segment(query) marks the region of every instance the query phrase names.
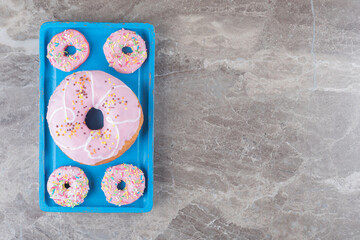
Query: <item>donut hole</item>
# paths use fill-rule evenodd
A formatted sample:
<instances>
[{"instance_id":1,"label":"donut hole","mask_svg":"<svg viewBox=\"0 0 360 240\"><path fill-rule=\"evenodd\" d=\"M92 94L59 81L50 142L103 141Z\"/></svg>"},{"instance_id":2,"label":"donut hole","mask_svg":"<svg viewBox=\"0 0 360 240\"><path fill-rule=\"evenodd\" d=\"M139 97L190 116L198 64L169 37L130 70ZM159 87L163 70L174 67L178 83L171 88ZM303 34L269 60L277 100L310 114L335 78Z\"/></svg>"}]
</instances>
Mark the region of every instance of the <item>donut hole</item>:
<instances>
[{"instance_id":1,"label":"donut hole","mask_svg":"<svg viewBox=\"0 0 360 240\"><path fill-rule=\"evenodd\" d=\"M69 56L75 54L76 52L76 48L73 46L67 46L65 50L64 49L64 54L65 56Z\"/></svg>"},{"instance_id":2,"label":"donut hole","mask_svg":"<svg viewBox=\"0 0 360 240\"><path fill-rule=\"evenodd\" d=\"M65 189L66 189L70 188L70 185L67 181L64 185Z\"/></svg>"},{"instance_id":3,"label":"donut hole","mask_svg":"<svg viewBox=\"0 0 360 240\"><path fill-rule=\"evenodd\" d=\"M123 47L122 50L123 53L128 55L132 53L133 51L131 47Z\"/></svg>"},{"instance_id":4,"label":"donut hole","mask_svg":"<svg viewBox=\"0 0 360 240\"><path fill-rule=\"evenodd\" d=\"M96 130L101 129L104 125L104 119L103 114L101 110L95 108L91 108L88 112L85 119L85 122L88 128L92 130Z\"/></svg>"},{"instance_id":5,"label":"donut hole","mask_svg":"<svg viewBox=\"0 0 360 240\"><path fill-rule=\"evenodd\" d=\"M117 189L120 190L124 190L126 186L126 183L124 181L120 181L117 186Z\"/></svg>"}]
</instances>

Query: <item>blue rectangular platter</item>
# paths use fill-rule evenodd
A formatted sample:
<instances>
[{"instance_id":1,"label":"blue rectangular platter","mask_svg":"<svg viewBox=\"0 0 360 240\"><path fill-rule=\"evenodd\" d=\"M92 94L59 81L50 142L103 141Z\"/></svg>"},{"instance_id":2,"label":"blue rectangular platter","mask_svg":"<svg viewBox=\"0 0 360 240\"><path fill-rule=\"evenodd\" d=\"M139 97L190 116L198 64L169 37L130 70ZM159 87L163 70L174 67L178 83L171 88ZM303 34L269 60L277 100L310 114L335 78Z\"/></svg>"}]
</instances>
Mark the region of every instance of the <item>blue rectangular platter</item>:
<instances>
[{"instance_id":1,"label":"blue rectangular platter","mask_svg":"<svg viewBox=\"0 0 360 240\"><path fill-rule=\"evenodd\" d=\"M153 205L153 166L154 132L154 92L155 44L155 31L152 25L144 23L99 23L77 22L49 22L43 24L40 29L40 99L40 120L39 143L39 202L41 210L52 212L150 212ZM55 144L50 134L46 119L48 101L55 89L66 76L74 72L85 70L100 70L108 73L118 78L128 85L137 96L143 108L144 120L142 128L136 141L130 149L117 159L109 163L98 166L89 166L78 163L67 157ZM103 52L103 45L110 34L122 28L135 31L145 40L148 51L148 58L138 70L131 74L122 74L109 67ZM107 168L122 163L132 164L138 167L144 172L146 179L146 188L143 196L133 203L119 207L106 202L105 196L101 189L101 181ZM49 196L46 189L47 180L51 173L59 167L68 165L75 166L82 168L89 179L89 185L90 189L84 203L73 208L58 206ZM86 38L90 46L90 54L87 60L76 70L69 72L64 72L53 67L46 57L47 53L47 45L53 36L67 29L74 29L80 31Z\"/></svg>"}]
</instances>

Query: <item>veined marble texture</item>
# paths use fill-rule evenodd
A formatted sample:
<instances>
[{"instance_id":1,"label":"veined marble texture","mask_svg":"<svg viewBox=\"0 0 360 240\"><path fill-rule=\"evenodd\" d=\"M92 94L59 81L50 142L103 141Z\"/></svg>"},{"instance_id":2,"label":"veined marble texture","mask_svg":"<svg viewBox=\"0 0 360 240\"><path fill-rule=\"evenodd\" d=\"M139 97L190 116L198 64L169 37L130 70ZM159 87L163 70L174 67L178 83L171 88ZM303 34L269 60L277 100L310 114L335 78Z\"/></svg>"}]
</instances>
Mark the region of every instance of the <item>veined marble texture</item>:
<instances>
[{"instance_id":1,"label":"veined marble texture","mask_svg":"<svg viewBox=\"0 0 360 240\"><path fill-rule=\"evenodd\" d=\"M200 1L160 0L136 1L62 0L57 1L27 0L1 0L0 5L0 142L0 239L216 239L360 239L360 0L287 0L204 0ZM154 194L154 206L151 212L144 214L104 214L48 213L40 211L38 201L38 136L39 80L38 39L40 25L48 21L143 22L154 24L156 31L155 121Z\"/></svg>"}]
</instances>

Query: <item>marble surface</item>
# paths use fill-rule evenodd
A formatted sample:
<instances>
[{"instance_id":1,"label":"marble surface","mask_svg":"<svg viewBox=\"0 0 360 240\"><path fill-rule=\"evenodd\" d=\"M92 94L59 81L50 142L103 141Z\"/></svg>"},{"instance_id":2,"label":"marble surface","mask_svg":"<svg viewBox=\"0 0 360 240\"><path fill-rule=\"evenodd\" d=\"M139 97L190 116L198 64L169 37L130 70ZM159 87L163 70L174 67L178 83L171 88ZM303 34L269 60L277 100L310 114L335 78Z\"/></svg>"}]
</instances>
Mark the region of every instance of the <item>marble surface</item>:
<instances>
[{"instance_id":1,"label":"marble surface","mask_svg":"<svg viewBox=\"0 0 360 240\"><path fill-rule=\"evenodd\" d=\"M173 1L169 0L125 1L82 1L2 0L0 4L0 133L0 239L276 239L360 239L360 115L360 2L355 0L309 0L305 1L263 0ZM38 37L40 25L47 21L80 21L147 22L156 27L156 113L154 207L149 214L90 214L48 213L40 211L38 204L38 86L39 82Z\"/></svg>"}]
</instances>

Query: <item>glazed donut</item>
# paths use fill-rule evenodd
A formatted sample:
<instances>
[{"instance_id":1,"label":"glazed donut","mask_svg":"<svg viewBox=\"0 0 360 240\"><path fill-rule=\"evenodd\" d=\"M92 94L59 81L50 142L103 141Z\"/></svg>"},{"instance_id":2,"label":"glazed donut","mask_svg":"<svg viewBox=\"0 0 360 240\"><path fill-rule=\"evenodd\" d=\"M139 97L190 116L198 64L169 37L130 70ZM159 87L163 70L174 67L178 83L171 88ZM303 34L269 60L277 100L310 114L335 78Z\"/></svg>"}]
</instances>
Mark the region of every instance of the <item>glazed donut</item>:
<instances>
[{"instance_id":1,"label":"glazed donut","mask_svg":"<svg viewBox=\"0 0 360 240\"><path fill-rule=\"evenodd\" d=\"M88 165L97 165L106 163L115 159L125 152L135 141L141 128L143 121L143 115L141 106L134 92L121 81L111 75L101 71L85 71L71 74L64 79L55 90L49 101L47 116L47 120L51 136L56 144L67 156L76 161ZM88 111L93 108L101 110L104 117L104 124L101 129L93 130L89 129L85 120Z\"/></svg>"},{"instance_id":2,"label":"glazed donut","mask_svg":"<svg viewBox=\"0 0 360 240\"><path fill-rule=\"evenodd\" d=\"M83 170L77 167L64 166L55 170L50 176L47 183L47 190L50 196L50 198L54 200L56 204L66 207L73 207L80 204L84 202L84 199L87 195L89 188L89 182Z\"/></svg>"},{"instance_id":3,"label":"glazed donut","mask_svg":"<svg viewBox=\"0 0 360 240\"><path fill-rule=\"evenodd\" d=\"M89 45L85 37L81 33L73 29L69 29L55 35L51 40L47 46L47 57L52 65L56 68L66 72L69 72L79 67L83 63L85 62L90 52ZM76 50L75 54L67 56L66 53L66 48L70 46L75 46Z\"/></svg>"},{"instance_id":4,"label":"glazed donut","mask_svg":"<svg viewBox=\"0 0 360 240\"><path fill-rule=\"evenodd\" d=\"M128 204L132 203L142 196L145 188L145 178L143 172L138 168L130 164L122 164L111 167L107 169L101 183L101 187L105 195L108 202L119 206ZM123 190L119 190L117 187L121 181L125 182L125 187Z\"/></svg>"},{"instance_id":5,"label":"glazed donut","mask_svg":"<svg viewBox=\"0 0 360 240\"><path fill-rule=\"evenodd\" d=\"M121 73L125 73L129 74L134 72L143 64L147 57L147 51L145 43L143 39L136 33L132 31L122 29L111 34L107 39L103 47L103 50L110 67L112 67L117 71ZM132 51L131 53L124 53L123 50L124 47L130 47Z\"/></svg>"}]
</instances>

